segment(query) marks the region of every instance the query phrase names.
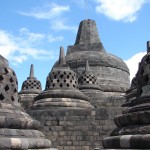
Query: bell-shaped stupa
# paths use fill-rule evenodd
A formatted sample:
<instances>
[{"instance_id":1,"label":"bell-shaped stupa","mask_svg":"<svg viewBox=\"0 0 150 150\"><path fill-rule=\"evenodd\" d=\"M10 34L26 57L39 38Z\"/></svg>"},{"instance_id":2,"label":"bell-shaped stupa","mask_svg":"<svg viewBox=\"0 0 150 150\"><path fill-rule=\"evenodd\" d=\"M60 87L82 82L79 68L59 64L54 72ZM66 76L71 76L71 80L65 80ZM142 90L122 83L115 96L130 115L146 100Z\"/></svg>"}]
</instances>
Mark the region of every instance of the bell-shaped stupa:
<instances>
[{"instance_id":1,"label":"bell-shaped stupa","mask_svg":"<svg viewBox=\"0 0 150 150\"><path fill-rule=\"evenodd\" d=\"M21 110L21 106L18 102L18 84L17 79L15 73L8 65L8 61L0 55L0 149L11 150L17 150L38 149L47 149L45 150L50 149L51 143L49 140L45 139L43 134L40 131L36 130L40 127L40 123L32 118L26 113Z\"/></svg>"},{"instance_id":2,"label":"bell-shaped stupa","mask_svg":"<svg viewBox=\"0 0 150 150\"><path fill-rule=\"evenodd\" d=\"M66 57L66 61L69 66L73 71L77 73L77 78L81 75L84 70L85 65L85 61L88 60L91 70L97 78L98 85L99 85L101 89L105 92L125 92L129 87L129 82L130 84L129 77L129 70L125 63L124 63L122 59L118 58L118 57L106 52L104 48L103 44L100 39L99 36L95 21L93 20L87 19L89 20L84 20L80 23L76 39L75 44L71 46L68 46Z\"/></svg>"},{"instance_id":3,"label":"bell-shaped stupa","mask_svg":"<svg viewBox=\"0 0 150 150\"><path fill-rule=\"evenodd\" d=\"M139 67L138 71L136 75L136 80L134 79L136 84L133 84L131 89L133 89L133 93L132 98L135 97L134 93L135 95L134 89L137 89L136 98L132 99L126 102L124 106L128 107L126 111L122 114L116 117L115 118L115 123L118 127L111 133L110 137L105 138L103 142L104 148L117 149L150 149L150 98L150 50L149 52L150 48L149 42L147 42L147 53L142 59L139 65Z\"/></svg>"},{"instance_id":4,"label":"bell-shaped stupa","mask_svg":"<svg viewBox=\"0 0 150 150\"><path fill-rule=\"evenodd\" d=\"M102 89L98 86L97 81L97 79L95 75L94 75L90 69L89 64L87 59L86 64L85 71L83 71L83 72L79 78L78 80L79 86L79 88L80 90L85 89L96 89L100 90Z\"/></svg>"},{"instance_id":5,"label":"bell-shaped stupa","mask_svg":"<svg viewBox=\"0 0 150 150\"><path fill-rule=\"evenodd\" d=\"M44 108L44 109L47 108L65 108L78 109L93 108L93 107L88 101L86 96L78 90L78 83L76 78L76 74L72 71L66 63L64 51L63 47L61 47L60 50L60 54L58 63L53 67L47 78L45 90L41 93L35 98L35 102L33 106L33 109Z\"/></svg>"},{"instance_id":6,"label":"bell-shaped stupa","mask_svg":"<svg viewBox=\"0 0 150 150\"><path fill-rule=\"evenodd\" d=\"M34 97L35 97L40 93L42 92L41 82L38 80L37 79L34 75L34 67L32 64L30 68L30 73L28 79L23 82L21 91L19 93L19 100L22 106L26 109L28 109L33 105L34 101Z\"/></svg>"},{"instance_id":7,"label":"bell-shaped stupa","mask_svg":"<svg viewBox=\"0 0 150 150\"><path fill-rule=\"evenodd\" d=\"M89 66L88 60L87 59L85 69L82 73L78 80L79 88L80 91L86 95L89 96L89 100L92 105L96 107L98 107L98 105L102 102L103 98L105 95L102 94L104 93L102 90L98 85L97 83L97 79L96 77L91 70Z\"/></svg>"}]
</instances>

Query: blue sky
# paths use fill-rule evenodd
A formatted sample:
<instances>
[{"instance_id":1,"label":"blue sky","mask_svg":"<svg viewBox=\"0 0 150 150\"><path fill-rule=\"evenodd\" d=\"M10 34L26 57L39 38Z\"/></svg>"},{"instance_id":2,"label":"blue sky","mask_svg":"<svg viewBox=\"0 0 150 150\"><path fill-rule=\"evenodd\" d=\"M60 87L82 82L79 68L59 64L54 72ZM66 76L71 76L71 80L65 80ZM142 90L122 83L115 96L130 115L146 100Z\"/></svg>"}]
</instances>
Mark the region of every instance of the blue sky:
<instances>
[{"instance_id":1,"label":"blue sky","mask_svg":"<svg viewBox=\"0 0 150 150\"><path fill-rule=\"evenodd\" d=\"M97 26L101 40L107 52L114 54L123 59L127 64L130 69L131 77L132 78L136 72L139 61L146 51L146 41L150 40L150 29L149 31L150 23L149 19L150 9L150 0L60 0L0 0L0 54L9 60L9 64L15 71L17 75L19 83L19 92L22 83L29 75L30 64L34 64L35 72L35 76L41 81L43 90L45 87L46 78L56 60L58 59L60 45L64 47L66 51L68 45L73 45L75 41L77 31L80 21L87 19L92 19L96 21Z\"/></svg>"}]
</instances>

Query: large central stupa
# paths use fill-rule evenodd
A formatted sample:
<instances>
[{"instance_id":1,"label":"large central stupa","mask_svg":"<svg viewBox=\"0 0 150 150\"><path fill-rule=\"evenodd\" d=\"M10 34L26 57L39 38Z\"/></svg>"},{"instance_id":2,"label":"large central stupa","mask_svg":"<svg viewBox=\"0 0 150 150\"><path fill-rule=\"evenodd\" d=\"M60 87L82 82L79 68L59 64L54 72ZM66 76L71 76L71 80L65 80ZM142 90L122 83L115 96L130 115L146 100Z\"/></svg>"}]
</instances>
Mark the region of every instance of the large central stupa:
<instances>
[{"instance_id":1,"label":"large central stupa","mask_svg":"<svg viewBox=\"0 0 150 150\"><path fill-rule=\"evenodd\" d=\"M87 19L89 20L84 20L80 23L76 39L75 44L71 46L68 46L66 57L66 61L69 65L72 70L77 73L77 78L81 75L84 70L86 60L88 60L91 70L95 75L97 77L97 81L100 87L102 88L104 92L125 92L129 87L129 70L125 63L124 64L123 60L113 55L106 52L102 42L100 40L95 21L93 20Z\"/></svg>"}]
</instances>

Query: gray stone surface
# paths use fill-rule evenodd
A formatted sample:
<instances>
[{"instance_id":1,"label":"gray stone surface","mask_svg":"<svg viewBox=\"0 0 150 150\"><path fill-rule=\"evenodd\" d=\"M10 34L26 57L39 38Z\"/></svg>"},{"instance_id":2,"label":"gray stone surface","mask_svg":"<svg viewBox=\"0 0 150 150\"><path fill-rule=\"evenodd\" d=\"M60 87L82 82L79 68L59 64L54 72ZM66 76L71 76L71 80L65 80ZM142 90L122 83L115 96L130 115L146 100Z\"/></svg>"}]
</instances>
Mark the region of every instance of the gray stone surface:
<instances>
[{"instance_id":1,"label":"gray stone surface","mask_svg":"<svg viewBox=\"0 0 150 150\"><path fill-rule=\"evenodd\" d=\"M85 20L80 23L76 40L75 45L71 46L68 46L66 58L66 61L69 65L71 69L77 73L77 77L79 77L83 71L85 65L85 61L88 60L92 70L95 76L97 76L99 86L104 89L103 90L107 92L108 91L121 92L125 92L129 87L129 71L125 63L119 58L113 55L106 52L99 38L96 26L95 21L91 20Z\"/></svg>"},{"instance_id":2,"label":"gray stone surface","mask_svg":"<svg viewBox=\"0 0 150 150\"><path fill-rule=\"evenodd\" d=\"M147 52L148 52L142 59L140 63L138 71L135 78L133 79L131 87L127 92L126 96L127 100L123 106L129 107L120 115L115 117L115 123L118 127L114 130L113 130L109 137L105 138L103 142L104 147L107 148L112 148L119 149L117 148L130 149L134 149L138 148L145 149L150 149L150 118L149 114L150 108L150 87L149 89L150 81L150 77L149 79L150 73L150 57L149 46L147 46Z\"/></svg>"},{"instance_id":3,"label":"gray stone surface","mask_svg":"<svg viewBox=\"0 0 150 150\"><path fill-rule=\"evenodd\" d=\"M125 99L124 95L129 86L129 71L127 67L123 61L119 58L113 55L106 52L100 39L97 31L95 21L89 20L83 20L80 25L76 41L74 46L68 46L67 52L67 56L64 58L64 52L61 46L62 52L58 60L55 64L48 76L46 80L46 89L35 98L35 102L31 110L27 110L31 115L41 122L43 126L41 130L43 131L47 138L49 138L52 142L53 147L57 148L61 150L65 149L74 150L92 150L95 148L102 148L102 139L107 135L116 127L113 120L115 116L121 113L123 109L120 107ZM90 67L86 66L86 72L85 69L85 62L88 60ZM89 102L96 108L90 107Z\"/></svg>"},{"instance_id":4,"label":"gray stone surface","mask_svg":"<svg viewBox=\"0 0 150 150\"><path fill-rule=\"evenodd\" d=\"M80 88L82 83L82 90L86 90L85 91L86 96L78 90L78 83L74 72L70 70L68 66L65 62L64 56L64 52L62 52L57 63L49 74L47 78L46 86L45 90L41 93L35 98L35 102L31 110L28 110L29 114L42 123L42 127L41 130L44 134L48 138L52 141L52 146L61 150L65 149L72 150L92 150L97 147L102 148L102 138L109 134L111 130L115 128L113 121L114 116L122 111L119 107L124 99L123 95L111 92L107 96L101 94L104 93L98 85L97 86L96 78L90 70L87 62L86 70L81 77L80 83L79 88ZM90 101L97 108L95 109L90 106L86 101ZM66 79L68 75L68 80ZM92 80L92 82L88 81ZM62 51L64 50L61 48ZM69 86L66 85L69 84Z\"/></svg>"},{"instance_id":5,"label":"gray stone surface","mask_svg":"<svg viewBox=\"0 0 150 150\"><path fill-rule=\"evenodd\" d=\"M70 108L70 107L79 109L90 108L92 109L93 107L88 101L88 97L87 97L82 93L78 90L78 85L76 77L76 74L72 71L71 71L69 67L66 63L65 60L64 50L61 46L60 51L59 63L52 69L47 78L46 85L46 89L35 98L35 102L33 105L32 109L47 108L61 108L65 107Z\"/></svg>"},{"instance_id":6,"label":"gray stone surface","mask_svg":"<svg viewBox=\"0 0 150 150\"><path fill-rule=\"evenodd\" d=\"M68 46L66 58L65 56L63 47L61 47L61 51L59 59L55 64L47 77L46 82L45 90L37 95L29 92L31 90L22 89L21 95L24 100L24 104L25 108L31 106L32 109L27 109L31 116L41 122L42 126L41 130L48 139L52 142L52 146L61 150L92 150L98 148L102 149L102 139L112 131L116 127L114 123L114 116L121 114L124 109L120 107L125 100L125 92L129 87L129 71L125 63L119 58L106 52L98 34L95 21L87 19L81 22L79 28L76 40L74 45ZM34 78L34 74L31 70L30 76ZM140 129L148 130L145 127ZM28 82L31 79L27 79ZM25 83L25 88L27 87ZM131 95L132 91L129 95Z\"/></svg>"},{"instance_id":7,"label":"gray stone surface","mask_svg":"<svg viewBox=\"0 0 150 150\"><path fill-rule=\"evenodd\" d=\"M23 82L21 91L19 93L19 102L21 103L22 107L24 107L26 109L30 109L30 108L33 104L34 103L34 99L38 94L42 92L41 82L38 80L37 79L34 75L34 67L35 66L31 65L29 77Z\"/></svg>"},{"instance_id":8,"label":"gray stone surface","mask_svg":"<svg viewBox=\"0 0 150 150\"><path fill-rule=\"evenodd\" d=\"M6 58L0 57L0 149L22 150L25 149L41 149L50 148L51 144L51 142L47 139L45 139L43 134L39 131L38 132L38 128L40 128L40 123L32 118L26 113L23 110L18 102L18 84L16 76L14 71L8 66L8 61L4 59Z\"/></svg>"},{"instance_id":9,"label":"gray stone surface","mask_svg":"<svg viewBox=\"0 0 150 150\"><path fill-rule=\"evenodd\" d=\"M81 21L77 35L75 45L82 44L96 43L100 43L100 40L96 26L96 25L95 21L91 20L83 20L85 21Z\"/></svg>"},{"instance_id":10,"label":"gray stone surface","mask_svg":"<svg viewBox=\"0 0 150 150\"><path fill-rule=\"evenodd\" d=\"M110 122L113 122L113 117L111 121L108 120L112 114L105 108L100 108L96 110L80 109L45 109L37 111L38 110L28 110L28 111L32 117L33 116L42 123L43 126L41 130L44 134L46 137L50 139L52 143L52 147L58 148L60 150L64 150L62 149L69 150L92 150L97 147L102 148L102 140L104 136L105 138L108 133L109 135L109 128L113 129L115 126Z\"/></svg>"}]
</instances>

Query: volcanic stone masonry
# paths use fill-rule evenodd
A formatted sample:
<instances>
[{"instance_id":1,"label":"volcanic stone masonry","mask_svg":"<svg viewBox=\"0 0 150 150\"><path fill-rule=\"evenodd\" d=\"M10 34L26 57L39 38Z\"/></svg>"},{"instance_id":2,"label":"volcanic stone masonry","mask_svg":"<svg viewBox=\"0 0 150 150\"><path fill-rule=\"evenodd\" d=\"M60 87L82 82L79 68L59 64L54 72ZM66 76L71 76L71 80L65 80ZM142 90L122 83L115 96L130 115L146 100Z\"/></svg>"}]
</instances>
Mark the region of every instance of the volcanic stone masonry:
<instances>
[{"instance_id":1,"label":"volcanic stone masonry","mask_svg":"<svg viewBox=\"0 0 150 150\"><path fill-rule=\"evenodd\" d=\"M107 148L116 149L120 148L125 149L150 149L150 50L150 42L147 42L147 53L142 59L139 65L139 68L135 78L134 79L134 83L130 89L127 93L127 100L123 106L129 107L122 114L115 117L115 123L118 127L114 130L113 130L109 137L105 138L103 142L104 147Z\"/></svg>"},{"instance_id":2,"label":"volcanic stone masonry","mask_svg":"<svg viewBox=\"0 0 150 150\"><path fill-rule=\"evenodd\" d=\"M36 119L41 122L42 126L41 130L47 138L51 140L52 146L61 150L65 149L74 150L92 150L95 148L102 148L102 139L108 135L116 127L113 120L116 115L121 113L123 109L119 106L125 101L125 92L129 87L129 71L125 63L119 58L106 52L101 41L100 40L95 21L89 19L81 21L78 31L75 45L68 47L66 57L63 49L61 46L60 56L59 60L55 63L46 80L45 90L36 95L35 94L31 89L28 77L25 82L26 84L23 83L21 92L19 93L20 97L20 101L29 114ZM37 90L34 83L32 88Z\"/></svg>"},{"instance_id":3,"label":"volcanic stone masonry","mask_svg":"<svg viewBox=\"0 0 150 150\"><path fill-rule=\"evenodd\" d=\"M49 74L47 78L46 85L46 87L44 91L40 93L36 98L35 96L35 102L32 107L32 109L44 109L44 112L46 108L49 109L65 108L75 109L94 108L88 101L88 97L86 97L83 93L78 90L78 86L77 82L76 75L73 71L72 72L67 64L66 65L65 59L64 50L62 46L60 49L60 52L59 63L53 67L52 71Z\"/></svg>"},{"instance_id":4,"label":"volcanic stone masonry","mask_svg":"<svg viewBox=\"0 0 150 150\"><path fill-rule=\"evenodd\" d=\"M23 82L21 91L19 93L19 101L24 108L27 109L28 109L33 105L34 101L34 97L35 97L40 93L42 92L41 82L39 80L38 81L36 77L34 77L34 67L35 66L31 65L30 72L30 74L28 78Z\"/></svg>"},{"instance_id":5,"label":"volcanic stone masonry","mask_svg":"<svg viewBox=\"0 0 150 150\"><path fill-rule=\"evenodd\" d=\"M125 92L129 87L129 70L125 63L119 58L111 54L107 53L104 47L102 42L100 40L95 21L89 19L87 20L81 21L78 31L75 43L76 44L72 46L68 46L66 57L66 61L69 65L72 70L77 73L77 78L81 75L84 70L86 60L88 60L91 70L97 78L97 81L99 85L103 90L105 92Z\"/></svg>"},{"instance_id":6,"label":"volcanic stone masonry","mask_svg":"<svg viewBox=\"0 0 150 150\"><path fill-rule=\"evenodd\" d=\"M40 123L37 121L33 119L26 113L23 110L18 102L18 84L15 72L8 66L8 61L0 55L0 149L11 150L18 150L37 149L50 150L51 142L47 139L44 138L44 135L37 129L40 127Z\"/></svg>"},{"instance_id":7,"label":"volcanic stone masonry","mask_svg":"<svg viewBox=\"0 0 150 150\"><path fill-rule=\"evenodd\" d=\"M80 76L78 80L79 88L81 92L88 96L89 96L89 100L91 104L95 107L96 107L100 106L97 104L100 104L100 100L101 102L103 98L104 97L106 96L102 93L104 93L100 87L98 85L96 76L94 75L89 66L88 59L86 62L86 66L84 71L83 72ZM101 97L101 101L100 99Z\"/></svg>"}]
</instances>

